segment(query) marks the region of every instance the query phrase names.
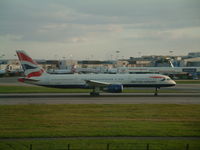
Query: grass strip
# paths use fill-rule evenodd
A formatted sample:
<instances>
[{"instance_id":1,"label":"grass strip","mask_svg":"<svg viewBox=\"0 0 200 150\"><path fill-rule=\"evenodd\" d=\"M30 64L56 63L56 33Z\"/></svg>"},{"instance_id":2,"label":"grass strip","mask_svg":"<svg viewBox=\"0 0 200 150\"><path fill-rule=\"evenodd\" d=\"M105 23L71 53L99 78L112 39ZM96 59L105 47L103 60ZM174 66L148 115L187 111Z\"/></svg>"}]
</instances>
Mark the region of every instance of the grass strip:
<instances>
[{"instance_id":1,"label":"grass strip","mask_svg":"<svg viewBox=\"0 0 200 150\"><path fill-rule=\"evenodd\" d=\"M200 80L176 80L174 81L178 84L200 84Z\"/></svg>"},{"instance_id":2,"label":"grass strip","mask_svg":"<svg viewBox=\"0 0 200 150\"><path fill-rule=\"evenodd\" d=\"M0 86L0 93L78 93L76 92L81 93L86 93L92 91L89 89L66 89L50 88L38 86L19 86L11 85L13 86L7 85L9 86L5 85L2 85L4 86Z\"/></svg>"},{"instance_id":3,"label":"grass strip","mask_svg":"<svg viewBox=\"0 0 200 150\"><path fill-rule=\"evenodd\" d=\"M56 137L79 136L200 136L200 105L187 105L165 104L133 104L129 105L125 104L120 105L110 104L99 105L93 104L81 104L79 105L70 104L66 105L0 105L0 137Z\"/></svg>"}]
</instances>

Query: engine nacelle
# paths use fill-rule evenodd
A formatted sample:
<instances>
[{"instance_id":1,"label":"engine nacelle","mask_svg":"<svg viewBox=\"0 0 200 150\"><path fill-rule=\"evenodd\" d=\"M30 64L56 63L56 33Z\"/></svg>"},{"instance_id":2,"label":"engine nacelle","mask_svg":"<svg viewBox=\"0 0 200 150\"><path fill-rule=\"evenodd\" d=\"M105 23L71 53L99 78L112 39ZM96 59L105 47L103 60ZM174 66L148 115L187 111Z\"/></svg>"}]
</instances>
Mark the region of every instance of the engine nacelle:
<instances>
[{"instance_id":1,"label":"engine nacelle","mask_svg":"<svg viewBox=\"0 0 200 150\"><path fill-rule=\"evenodd\" d=\"M117 84L112 84L103 89L103 91L111 93L121 93L123 90L123 85Z\"/></svg>"}]
</instances>

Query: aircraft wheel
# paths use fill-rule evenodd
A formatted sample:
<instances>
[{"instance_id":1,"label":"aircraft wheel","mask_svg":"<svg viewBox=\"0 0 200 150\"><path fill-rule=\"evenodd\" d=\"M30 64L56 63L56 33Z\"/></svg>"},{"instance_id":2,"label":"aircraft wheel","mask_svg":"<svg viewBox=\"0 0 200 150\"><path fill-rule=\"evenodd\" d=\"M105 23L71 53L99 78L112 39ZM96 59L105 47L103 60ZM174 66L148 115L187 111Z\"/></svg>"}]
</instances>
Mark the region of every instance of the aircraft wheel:
<instances>
[{"instance_id":1,"label":"aircraft wheel","mask_svg":"<svg viewBox=\"0 0 200 150\"><path fill-rule=\"evenodd\" d=\"M158 88L156 86L154 96L158 96Z\"/></svg>"}]
</instances>

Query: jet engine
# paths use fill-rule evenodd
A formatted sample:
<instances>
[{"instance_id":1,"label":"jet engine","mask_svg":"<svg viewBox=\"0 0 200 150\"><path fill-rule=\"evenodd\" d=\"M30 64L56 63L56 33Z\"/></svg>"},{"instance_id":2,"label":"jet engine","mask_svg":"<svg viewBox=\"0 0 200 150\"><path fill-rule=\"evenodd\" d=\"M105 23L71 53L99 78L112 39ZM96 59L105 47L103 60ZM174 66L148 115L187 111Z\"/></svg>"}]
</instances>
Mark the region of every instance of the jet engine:
<instances>
[{"instance_id":1,"label":"jet engine","mask_svg":"<svg viewBox=\"0 0 200 150\"><path fill-rule=\"evenodd\" d=\"M103 89L103 91L111 93L121 93L123 90L123 85L117 84L112 84Z\"/></svg>"}]
</instances>

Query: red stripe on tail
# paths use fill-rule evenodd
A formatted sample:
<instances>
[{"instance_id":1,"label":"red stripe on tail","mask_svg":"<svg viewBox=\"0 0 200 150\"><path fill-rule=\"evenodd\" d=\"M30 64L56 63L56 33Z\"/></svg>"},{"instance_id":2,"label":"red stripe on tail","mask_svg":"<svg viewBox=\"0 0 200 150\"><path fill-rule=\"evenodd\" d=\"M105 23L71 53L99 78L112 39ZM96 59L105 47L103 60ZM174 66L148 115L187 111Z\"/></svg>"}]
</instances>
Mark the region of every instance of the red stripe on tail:
<instances>
[{"instance_id":1,"label":"red stripe on tail","mask_svg":"<svg viewBox=\"0 0 200 150\"><path fill-rule=\"evenodd\" d=\"M44 71L42 68L41 70L40 70L36 72L32 72L26 76L28 77L26 78L35 77L41 76Z\"/></svg>"},{"instance_id":2,"label":"red stripe on tail","mask_svg":"<svg viewBox=\"0 0 200 150\"><path fill-rule=\"evenodd\" d=\"M27 61L32 63L36 65L38 65L35 61L31 60L33 59L21 52L18 52L17 54L20 60L23 61Z\"/></svg>"}]
</instances>

